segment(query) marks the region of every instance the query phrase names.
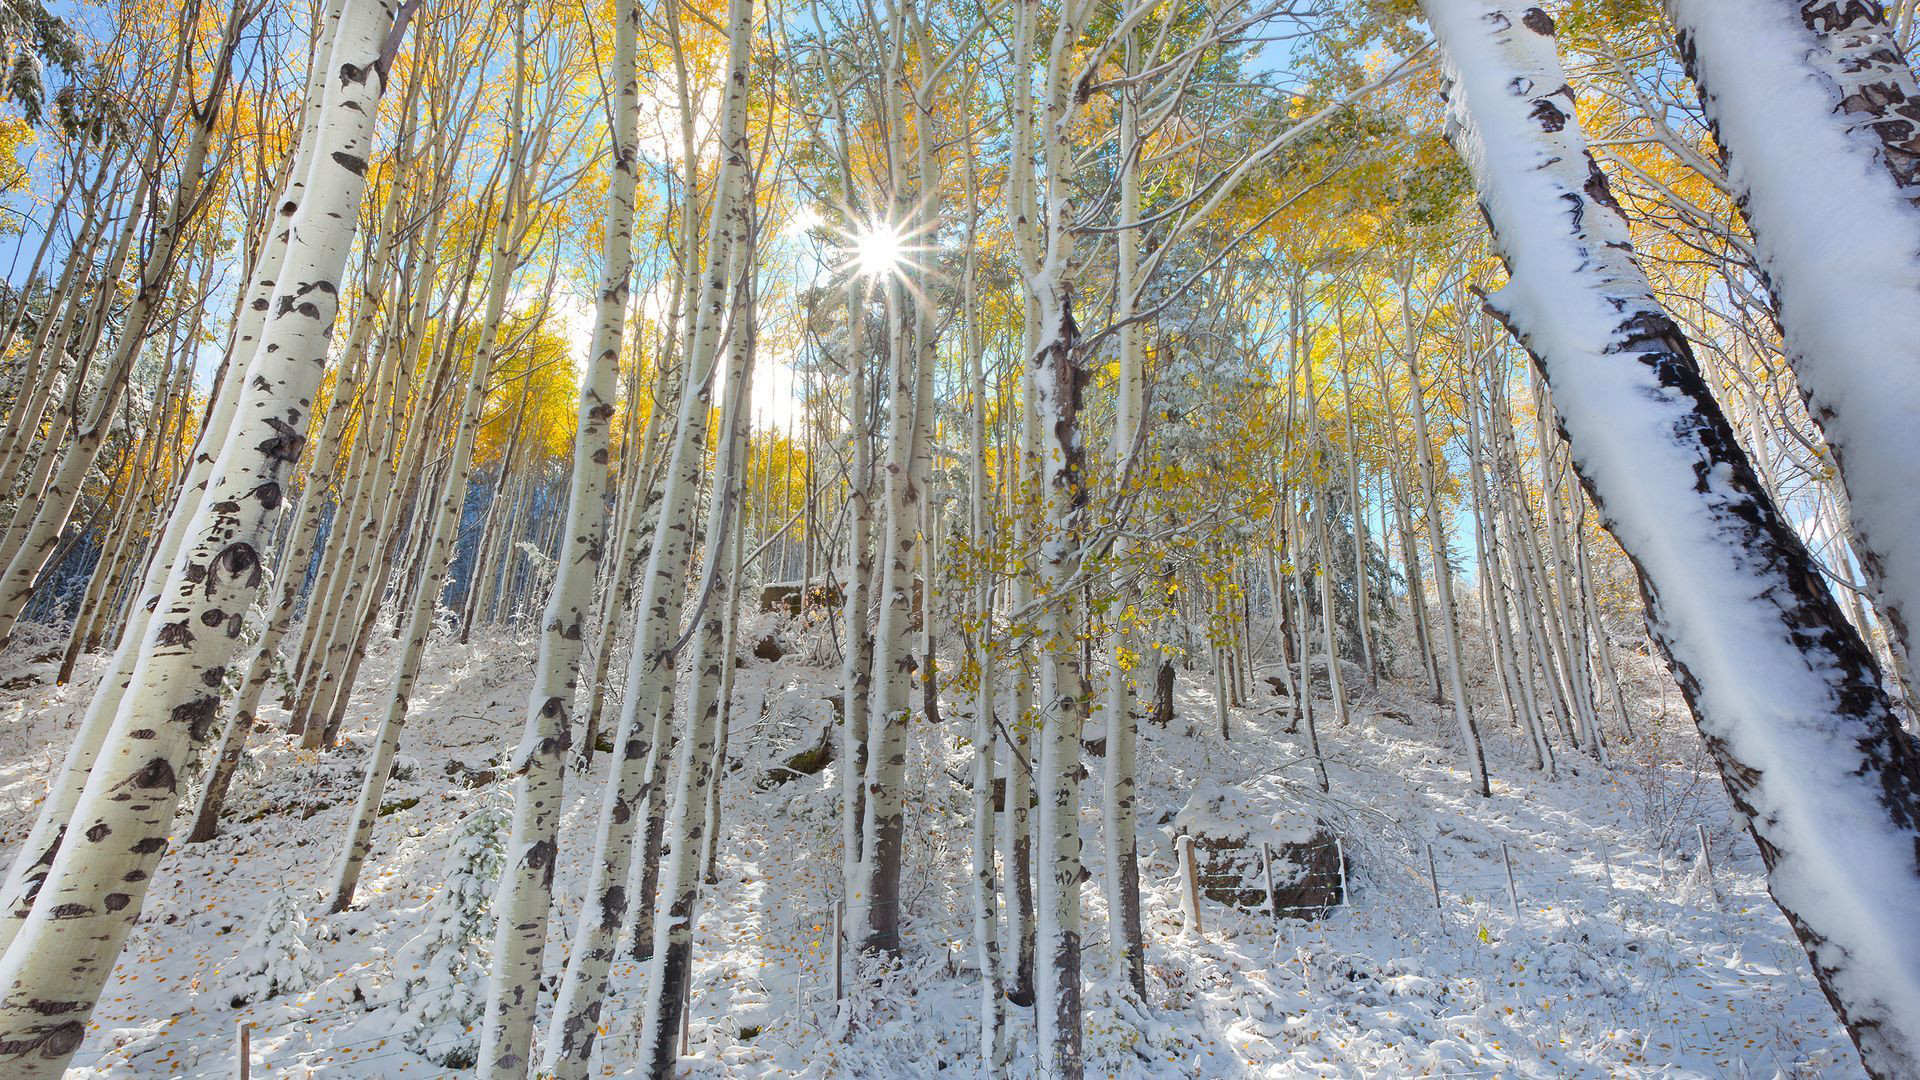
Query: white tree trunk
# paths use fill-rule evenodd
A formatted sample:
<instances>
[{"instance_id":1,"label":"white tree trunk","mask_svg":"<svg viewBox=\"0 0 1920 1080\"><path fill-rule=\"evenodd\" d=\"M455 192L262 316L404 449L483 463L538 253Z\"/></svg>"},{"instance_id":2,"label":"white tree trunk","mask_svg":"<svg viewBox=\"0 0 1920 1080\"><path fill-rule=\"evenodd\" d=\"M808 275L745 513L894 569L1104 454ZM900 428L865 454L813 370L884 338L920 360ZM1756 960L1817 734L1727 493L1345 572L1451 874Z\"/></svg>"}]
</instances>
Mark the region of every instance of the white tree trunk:
<instances>
[{"instance_id":1,"label":"white tree trunk","mask_svg":"<svg viewBox=\"0 0 1920 1080\"><path fill-rule=\"evenodd\" d=\"M141 646L126 694L75 808L71 827L29 914L0 962L0 1058L14 1077L58 1076L84 1036L87 1018L140 909L148 881L167 845L183 765L211 737L221 678L232 656L243 610L258 594L265 576L260 553L304 442L307 408L319 385L341 277L357 221L377 104L386 84L386 51L399 31L392 2L349 0L338 26L328 91L307 198L282 204L292 219L286 262L237 406L234 425L212 469L205 499L192 518Z\"/></svg>"},{"instance_id":2,"label":"white tree trunk","mask_svg":"<svg viewBox=\"0 0 1920 1080\"><path fill-rule=\"evenodd\" d=\"M693 935L704 839L713 822L709 815L709 791L714 783L725 663L726 624L730 613L728 573L734 516L741 513L742 483L754 349L753 244L750 232L743 237L727 371L721 433L706 524L705 579L699 592L693 630L694 649L686 711L689 726L676 755L676 780L666 837L669 853L653 927L651 958L635 1056L654 1080L664 1080L673 1074L682 1010L690 1006ZM752 15L746 0L733 0L736 33ZM744 137L728 149L745 153Z\"/></svg>"},{"instance_id":3,"label":"white tree trunk","mask_svg":"<svg viewBox=\"0 0 1920 1080\"><path fill-rule=\"evenodd\" d=\"M351 829L338 860L329 910L337 913L352 906L360 874L371 849L381 801L407 717L457 533L470 470L472 452L489 381L498 352L497 343L509 293L520 259L525 149L523 123L526 77L524 61L518 62L508 124L507 167L489 258L486 302L459 412L453 422L453 443L444 462L436 499L425 504L431 531L414 582L403 647L354 810ZM350 681L338 693L344 700Z\"/></svg>"},{"instance_id":4,"label":"white tree trunk","mask_svg":"<svg viewBox=\"0 0 1920 1080\"><path fill-rule=\"evenodd\" d=\"M1920 87L1878 4L1821 0L1667 0L1666 5L1717 140L1728 155L1728 171L1778 305L1787 354L1810 414L1818 421L1840 469L1863 564L1900 648L1911 649L1913 621L1920 618L1920 496L1915 495L1913 418L1920 413L1920 283L1914 264L1920 248Z\"/></svg>"},{"instance_id":5,"label":"white tree trunk","mask_svg":"<svg viewBox=\"0 0 1920 1080\"><path fill-rule=\"evenodd\" d=\"M1920 831L1920 755L1893 715L1866 647L1848 624L1799 538L1769 500L1707 388L1682 334L1658 305L1632 254L1625 222L1586 146L1554 44L1552 20L1538 9L1478 0L1429 0L1425 10L1451 61L1450 135L1471 167L1511 280L1490 302L1530 352L1549 383L1579 472L1606 524L1641 571L1650 627L1667 655L1729 790L1767 862L1770 890L1808 952L1816 976L1876 1077L1920 1075Z\"/></svg>"},{"instance_id":6,"label":"white tree trunk","mask_svg":"<svg viewBox=\"0 0 1920 1080\"><path fill-rule=\"evenodd\" d=\"M527 1074L546 943L572 715L594 583L604 550L605 498L618 369L632 269L632 231L635 209L639 91L636 58L640 6L631 2L618 9L610 85L617 88L611 104L611 176L603 227L603 266L596 302L596 320L580 387L572 475L557 573L545 618L523 738L510 759L515 768L513 816L504 867L493 905L495 929L479 1065L483 1075L500 1080L520 1080Z\"/></svg>"},{"instance_id":7,"label":"white tree trunk","mask_svg":"<svg viewBox=\"0 0 1920 1080\"><path fill-rule=\"evenodd\" d=\"M730 52L720 131L721 147L704 267L683 363L685 383L636 625L612 771L604 796L581 916L547 1036L541 1070L561 1080L585 1077L607 991L608 969L631 903L649 903L650 897L630 898L627 887L633 837L648 796L649 760L672 716L673 656L694 532L693 516L701 477L734 252L745 244L749 224L745 190L749 160L746 144L747 62L752 14L751 0L732 0L729 12Z\"/></svg>"}]
</instances>

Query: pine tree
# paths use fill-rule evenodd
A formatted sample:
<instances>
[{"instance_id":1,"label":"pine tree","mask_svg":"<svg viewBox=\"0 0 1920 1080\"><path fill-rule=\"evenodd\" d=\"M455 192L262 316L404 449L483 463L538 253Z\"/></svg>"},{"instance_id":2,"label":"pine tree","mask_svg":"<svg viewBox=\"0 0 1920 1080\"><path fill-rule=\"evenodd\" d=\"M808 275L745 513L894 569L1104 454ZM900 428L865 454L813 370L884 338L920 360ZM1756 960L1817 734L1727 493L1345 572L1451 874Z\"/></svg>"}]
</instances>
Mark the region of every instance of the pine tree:
<instances>
[{"instance_id":1,"label":"pine tree","mask_svg":"<svg viewBox=\"0 0 1920 1080\"><path fill-rule=\"evenodd\" d=\"M431 904L426 925L394 954L391 994L399 1009L406 1045L441 1066L452 1069L470 1069L478 1060L480 1037L478 1026L485 1002L485 981L491 958L492 899L504 860L511 805L497 792L485 800L458 826L441 868L442 883Z\"/></svg>"},{"instance_id":2,"label":"pine tree","mask_svg":"<svg viewBox=\"0 0 1920 1080\"><path fill-rule=\"evenodd\" d=\"M311 988L322 976L321 966L308 947L309 923L291 891L276 895L248 937L246 943L226 973L223 991L235 1008L285 994L298 994Z\"/></svg>"}]
</instances>

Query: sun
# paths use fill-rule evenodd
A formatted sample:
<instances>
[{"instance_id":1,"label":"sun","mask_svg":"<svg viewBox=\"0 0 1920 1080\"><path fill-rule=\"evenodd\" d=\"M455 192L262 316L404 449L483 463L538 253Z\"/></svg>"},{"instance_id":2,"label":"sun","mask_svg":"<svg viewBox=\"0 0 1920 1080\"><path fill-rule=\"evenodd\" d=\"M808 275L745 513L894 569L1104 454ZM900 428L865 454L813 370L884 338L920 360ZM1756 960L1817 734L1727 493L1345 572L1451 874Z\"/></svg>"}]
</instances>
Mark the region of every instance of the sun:
<instances>
[{"instance_id":1,"label":"sun","mask_svg":"<svg viewBox=\"0 0 1920 1080\"><path fill-rule=\"evenodd\" d=\"M854 236L851 251L855 268L864 276L879 277L894 272L905 259L904 239L892 225L881 221Z\"/></svg>"}]
</instances>

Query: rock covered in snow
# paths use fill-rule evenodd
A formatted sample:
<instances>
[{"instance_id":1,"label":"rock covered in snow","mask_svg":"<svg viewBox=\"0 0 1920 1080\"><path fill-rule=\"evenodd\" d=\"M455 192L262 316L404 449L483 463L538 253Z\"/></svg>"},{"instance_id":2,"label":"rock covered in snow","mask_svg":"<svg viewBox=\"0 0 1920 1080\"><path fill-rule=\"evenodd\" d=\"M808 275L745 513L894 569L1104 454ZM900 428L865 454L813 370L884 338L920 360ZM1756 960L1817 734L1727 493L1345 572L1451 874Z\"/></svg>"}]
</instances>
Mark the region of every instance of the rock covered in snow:
<instances>
[{"instance_id":1,"label":"rock covered in snow","mask_svg":"<svg viewBox=\"0 0 1920 1080\"><path fill-rule=\"evenodd\" d=\"M1190 834L1210 839L1236 842L1256 848L1263 843L1271 847L1311 842L1325 827L1315 819L1297 811L1275 813L1273 799L1212 781L1203 781L1195 786L1185 805L1175 815L1171 824L1172 835Z\"/></svg>"},{"instance_id":2,"label":"rock covered in snow","mask_svg":"<svg viewBox=\"0 0 1920 1080\"><path fill-rule=\"evenodd\" d=\"M1196 786L1184 807L1174 815L1170 827L1171 836L1194 836L1195 866L1202 894L1216 902L1244 908L1267 908L1282 917L1317 918L1346 901L1341 850L1331 829L1320 819L1296 809L1274 812L1272 799L1209 781Z\"/></svg>"}]
</instances>

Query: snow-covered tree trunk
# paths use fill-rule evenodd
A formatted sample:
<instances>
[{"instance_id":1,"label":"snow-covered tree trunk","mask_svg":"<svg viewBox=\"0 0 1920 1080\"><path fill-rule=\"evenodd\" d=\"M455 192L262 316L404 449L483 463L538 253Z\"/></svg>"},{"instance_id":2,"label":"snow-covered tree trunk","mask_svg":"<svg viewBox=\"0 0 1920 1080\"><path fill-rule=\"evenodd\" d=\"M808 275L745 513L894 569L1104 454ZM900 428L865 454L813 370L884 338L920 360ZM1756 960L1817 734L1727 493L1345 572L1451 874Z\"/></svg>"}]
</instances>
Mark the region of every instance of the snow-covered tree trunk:
<instances>
[{"instance_id":1,"label":"snow-covered tree trunk","mask_svg":"<svg viewBox=\"0 0 1920 1080\"><path fill-rule=\"evenodd\" d=\"M658 453L663 419L678 411L670 377L673 371L664 361L667 351L664 347L657 354L650 407L645 427L635 436L643 447L632 464L633 474L622 473L618 530L614 546L614 573L605 588L589 686L591 694L579 741L575 744L573 761L576 771L584 772L600 739L615 644L631 613L633 572L647 562L656 521L653 515L660 494L657 476L661 460ZM685 275L675 274L675 297L684 286ZM630 394L629 411L638 407ZM668 309L678 310L676 301Z\"/></svg>"},{"instance_id":2,"label":"snow-covered tree trunk","mask_svg":"<svg viewBox=\"0 0 1920 1080\"><path fill-rule=\"evenodd\" d=\"M1433 448L1429 439L1417 337L1410 328L1406 345L1411 407L1415 436L1415 447L1429 546L1433 558L1435 591L1439 603L1442 639L1445 649L1452 707L1475 788L1483 796L1491 796L1484 752L1464 683L1464 662L1460 645L1447 543L1438 503ZM1337 658L1330 657L1330 662L1337 664Z\"/></svg>"},{"instance_id":3,"label":"snow-covered tree trunk","mask_svg":"<svg viewBox=\"0 0 1920 1080\"><path fill-rule=\"evenodd\" d=\"M1667 0L1666 9L1681 38L1681 52L1718 141L1728 156L1727 176L1756 241L1761 268L1776 298L1786 351L1807 406L1834 453L1846 491L1862 564L1875 588L1876 604L1902 650L1911 650L1914 619L1920 619L1920 498L1915 492L1913 418L1920 413L1920 159L1920 86L1879 3L1868 0Z\"/></svg>"},{"instance_id":4,"label":"snow-covered tree trunk","mask_svg":"<svg viewBox=\"0 0 1920 1080\"><path fill-rule=\"evenodd\" d=\"M1659 306L1633 256L1624 219L1589 153L1554 46L1553 20L1540 9L1475 0L1427 0L1426 12L1450 59L1449 132L1472 170L1511 281L1489 301L1530 353L1551 387L1576 467L1606 525L1640 570L1650 627L1666 653L1727 785L1767 864L1770 890L1807 950L1816 977L1859 1048L1869 1073L1889 1078L1920 1074L1920 828L1920 755L1893 715L1866 647L1846 620L1792 526L1771 503L1709 391L1680 331Z\"/></svg>"},{"instance_id":5,"label":"snow-covered tree trunk","mask_svg":"<svg viewBox=\"0 0 1920 1080\"><path fill-rule=\"evenodd\" d=\"M851 458L847 498L848 548L843 582L840 758L843 894L849 898L860 885L860 868L863 863L864 776L867 744L867 719L872 683L873 636L868 627L874 565L871 540L872 437L869 430L868 365L865 355L866 283L857 274L847 283L847 323L844 368L848 375Z\"/></svg>"},{"instance_id":6,"label":"snow-covered tree trunk","mask_svg":"<svg viewBox=\"0 0 1920 1080\"><path fill-rule=\"evenodd\" d=\"M733 536L729 542L731 566L727 575L727 596L721 656L721 676L718 691L719 708L718 729L714 744L700 856L701 880L708 885L718 885L717 868L721 826L721 799L724 787L728 746L733 715L738 646L739 616L743 592L742 569L746 556L744 552L746 514L736 507L733 516ZM735 457L746 467L748 435L744 423L739 438L743 445Z\"/></svg>"},{"instance_id":7,"label":"snow-covered tree trunk","mask_svg":"<svg viewBox=\"0 0 1920 1080\"><path fill-rule=\"evenodd\" d=\"M190 522L139 650L129 686L73 813L71 825L29 914L0 963L0 1059L12 1076L26 1078L58 1075L84 1037L88 1017L138 912L154 868L165 850L177 800L180 771L211 735L221 681L233 655L245 608L257 597L265 577L261 551L304 443L308 409L319 386L342 273L358 218L378 101L386 86L389 59L405 24L392 0L349 0L339 22L307 197L281 204L292 228L283 268L238 402L233 426L209 474L206 495Z\"/></svg>"},{"instance_id":8,"label":"snow-covered tree trunk","mask_svg":"<svg viewBox=\"0 0 1920 1080\"><path fill-rule=\"evenodd\" d=\"M1009 1000L1024 1007L1034 1003L1037 941L1033 855L1034 716L1032 679L1015 678L1009 755L1012 760L1005 798L1005 859L1011 897L1007 915L1008 951L1011 957ZM1039 346L1038 305L1031 288L1023 280L1020 377L1017 382L1018 416L1010 435L1008 492L1013 516L1013 548L1027 558L1035 542L1039 436L1035 400L1029 386L1032 358ZM1006 211L1016 257L1023 274L1030 273L1040 258L1041 228L1033 154L1035 100L1032 80L1023 76L1012 80L1009 96L1011 158L1005 183ZM1036 5L1015 6L1011 55L1022 58L1032 55L1038 26ZM1024 611L1034 602L1034 575L1026 564L1013 574L1009 598L1013 609ZM1014 665L1024 673L1032 670L1033 650L1031 634L1016 636Z\"/></svg>"},{"instance_id":9,"label":"snow-covered tree trunk","mask_svg":"<svg viewBox=\"0 0 1920 1080\"><path fill-rule=\"evenodd\" d=\"M962 350L968 402L968 538L976 555L969 617L974 620L963 640L974 678L970 705L973 766L972 776L971 889L974 949L980 974L981 1069L991 1079L1005 1076L1009 1051L999 943L999 901L995 861L997 824L994 806L997 743L997 691L993 625L995 594L992 576L983 571L994 545L993 489L986 473L992 449L988 438L987 409L988 393L983 358L986 344L979 327L978 294L979 167L970 130L963 145L965 205L968 209L961 281Z\"/></svg>"},{"instance_id":10,"label":"snow-covered tree trunk","mask_svg":"<svg viewBox=\"0 0 1920 1080\"><path fill-rule=\"evenodd\" d=\"M541 1070L563 1080L585 1077L607 994L607 974L630 903L650 900L630 897L627 890L634 834L649 795L650 760L672 715L675 645L694 533L694 515L701 478L735 249L745 246L748 228L747 175L750 163L745 134L752 0L731 0L729 11L729 55L719 135L721 143L706 255L683 362L684 386L636 626L611 775L604 795L582 912L547 1036Z\"/></svg>"},{"instance_id":11,"label":"snow-covered tree trunk","mask_svg":"<svg viewBox=\"0 0 1920 1080\"><path fill-rule=\"evenodd\" d=\"M635 210L639 89L636 56L641 5L631 1L619 8L609 85L616 87L610 106L611 176L603 225L602 272L596 299L595 324L580 386L571 483L557 574L546 613L523 738L510 759L515 769L513 818L505 865L494 907L493 959L479 1062L482 1074L500 1080L519 1080L527 1074L549 920L566 762L581 657L604 540L605 498L618 370L632 270L632 232Z\"/></svg>"},{"instance_id":12,"label":"snow-covered tree trunk","mask_svg":"<svg viewBox=\"0 0 1920 1080\"><path fill-rule=\"evenodd\" d=\"M1079 106L1073 85L1076 54L1093 11L1090 3L1070 2L1056 21L1041 89L1040 150L1046 181L1044 240L1025 269L1025 288L1034 307L1037 335L1025 360L1040 452L1036 486L1043 518L1036 555L1040 608L1033 621L1039 662L1038 697L1043 734L1036 780L1041 791L1036 911L1039 959L1035 1006L1040 1047L1051 1075L1069 1080L1082 1076L1081 932L1080 737L1086 702L1074 577L1082 562L1087 496L1083 477L1084 449L1078 418L1087 377L1074 315L1074 211L1070 193L1073 162L1072 127Z\"/></svg>"},{"instance_id":13,"label":"snow-covered tree trunk","mask_svg":"<svg viewBox=\"0 0 1920 1080\"><path fill-rule=\"evenodd\" d=\"M887 428L878 539L878 613L875 625L868 721L869 752L862 832L862 892L850 906L863 916L863 948L893 955L900 951L900 882L904 856L905 761L913 708L911 692L916 671L924 683L933 676L915 652L913 626L916 604L923 624L933 618L933 580L921 523L928 491L927 460L933 434L933 375L936 323L925 267L910 263L883 269L890 330L886 372ZM894 12L887 25L885 102L889 115L914 115L912 161L917 168L918 197L904 189L909 150L901 127L890 125L888 195L893 205L886 227L911 235L929 235L938 210L939 175L932 151L931 87L923 77L933 59L922 51L911 87L905 70L906 56L919 45L909 25L922 16L911 5ZM916 583L916 561L928 568Z\"/></svg>"},{"instance_id":14,"label":"snow-covered tree trunk","mask_svg":"<svg viewBox=\"0 0 1920 1080\"><path fill-rule=\"evenodd\" d=\"M1102 803L1102 823L1108 849L1105 884L1109 914L1109 955L1116 971L1123 972L1135 995L1146 1000L1136 802L1139 716L1136 672L1142 671L1137 608L1123 601L1118 603L1117 627L1110 651L1104 702L1106 769ZM1115 476L1128 480L1143 428L1146 384L1143 328L1134 321L1139 284L1141 215L1140 142L1136 101L1133 92L1123 92L1119 101L1120 191L1115 292L1118 302L1118 370L1110 456ZM1116 570L1111 584L1116 596L1126 596L1133 546L1130 536L1117 538L1110 554ZM1139 67L1134 45L1129 39L1126 57L1128 71Z\"/></svg>"}]
</instances>

